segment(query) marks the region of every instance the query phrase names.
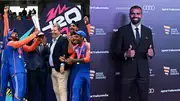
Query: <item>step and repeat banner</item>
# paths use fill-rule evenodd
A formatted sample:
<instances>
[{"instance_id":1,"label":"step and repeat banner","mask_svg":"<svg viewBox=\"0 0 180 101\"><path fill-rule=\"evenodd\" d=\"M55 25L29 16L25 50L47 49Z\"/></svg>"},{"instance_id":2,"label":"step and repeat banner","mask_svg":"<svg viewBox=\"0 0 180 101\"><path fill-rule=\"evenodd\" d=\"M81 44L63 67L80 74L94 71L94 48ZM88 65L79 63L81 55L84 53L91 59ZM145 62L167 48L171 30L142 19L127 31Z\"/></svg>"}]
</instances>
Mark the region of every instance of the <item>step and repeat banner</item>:
<instances>
[{"instance_id":1,"label":"step and repeat banner","mask_svg":"<svg viewBox=\"0 0 180 101\"><path fill-rule=\"evenodd\" d=\"M143 8L143 16L142 23L151 29L152 29L156 56L150 60L150 69L149 67L150 74L149 101L173 101L179 101L180 89L180 78L179 74L180 70L180 41L179 43L180 35L180 5L179 7L180 1L176 0L171 1L167 0L106 0L101 1L95 0L90 0L90 17L91 25L95 26L95 31L93 36L91 36L91 68L96 71L95 75L95 79L91 81L91 101L119 101L119 91L122 89L119 89L119 75L120 73L118 63L114 59L110 53L113 52L114 42L114 35L118 28L130 22L129 17L129 10L131 6L138 5ZM136 94L136 89L134 88L129 98L132 101L137 101Z\"/></svg>"},{"instance_id":2,"label":"step and repeat banner","mask_svg":"<svg viewBox=\"0 0 180 101\"><path fill-rule=\"evenodd\" d=\"M69 33L69 27L72 22L73 21L78 22L79 28L87 33L87 29L84 23L83 18L84 16L81 9L77 5L67 1L68 0L60 0L59 2L55 2L47 5L46 9L45 7L44 9L41 16L40 17L40 27L42 32L44 32L49 44L51 41L51 34L48 32L52 31L49 29L56 23L58 23L61 27L61 33L65 34ZM29 20L20 20L22 21L16 20L10 20L9 23L10 28L16 28L20 38L23 35L34 26L33 21ZM47 101L56 101L52 85L52 83L50 75L48 76L47 85ZM6 91L7 96L6 97L6 101L12 101L12 94L10 89L10 85L8 83L7 93ZM3 31L4 25L3 20L0 20L0 37L1 41L3 37ZM40 94L37 91L37 94L36 101L40 101L40 97L39 99ZM27 93L26 96L23 101L28 101L27 98ZM88 36L88 41L90 40ZM25 61L28 62L28 59ZM88 33L87 36L89 35Z\"/></svg>"}]
</instances>

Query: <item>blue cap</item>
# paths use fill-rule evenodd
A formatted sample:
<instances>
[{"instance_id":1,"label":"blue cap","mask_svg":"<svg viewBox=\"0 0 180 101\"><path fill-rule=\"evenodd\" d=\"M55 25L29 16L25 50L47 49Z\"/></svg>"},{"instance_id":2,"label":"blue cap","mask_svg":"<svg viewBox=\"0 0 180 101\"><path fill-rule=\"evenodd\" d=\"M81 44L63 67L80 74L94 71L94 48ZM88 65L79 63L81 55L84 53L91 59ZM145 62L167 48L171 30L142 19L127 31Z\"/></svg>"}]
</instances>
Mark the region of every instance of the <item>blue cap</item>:
<instances>
[{"instance_id":1,"label":"blue cap","mask_svg":"<svg viewBox=\"0 0 180 101\"><path fill-rule=\"evenodd\" d=\"M83 37L84 38L86 38L86 33L84 31L80 30L79 31L75 31L74 33Z\"/></svg>"},{"instance_id":2,"label":"blue cap","mask_svg":"<svg viewBox=\"0 0 180 101\"><path fill-rule=\"evenodd\" d=\"M9 39L12 33L17 31L16 30L14 27L13 29L9 29L7 36L7 39Z\"/></svg>"}]
</instances>

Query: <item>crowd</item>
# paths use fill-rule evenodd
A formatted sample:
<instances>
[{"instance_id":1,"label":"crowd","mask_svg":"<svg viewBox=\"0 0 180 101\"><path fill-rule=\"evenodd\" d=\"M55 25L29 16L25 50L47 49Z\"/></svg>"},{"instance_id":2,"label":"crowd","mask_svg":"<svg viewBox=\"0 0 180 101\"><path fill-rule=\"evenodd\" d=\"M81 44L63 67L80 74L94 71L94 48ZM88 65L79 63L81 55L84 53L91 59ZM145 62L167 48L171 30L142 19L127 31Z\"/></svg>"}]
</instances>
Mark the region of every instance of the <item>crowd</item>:
<instances>
[{"instance_id":1,"label":"crowd","mask_svg":"<svg viewBox=\"0 0 180 101\"><path fill-rule=\"evenodd\" d=\"M32 14L36 14L36 10L33 8L31 11L30 9L27 13L27 9L26 11L25 8L21 11L23 12L19 12L18 15L16 12L12 12L10 9L8 12L9 15L8 16L9 20L31 20L31 16ZM0 13L0 20L3 20L3 14Z\"/></svg>"}]
</instances>

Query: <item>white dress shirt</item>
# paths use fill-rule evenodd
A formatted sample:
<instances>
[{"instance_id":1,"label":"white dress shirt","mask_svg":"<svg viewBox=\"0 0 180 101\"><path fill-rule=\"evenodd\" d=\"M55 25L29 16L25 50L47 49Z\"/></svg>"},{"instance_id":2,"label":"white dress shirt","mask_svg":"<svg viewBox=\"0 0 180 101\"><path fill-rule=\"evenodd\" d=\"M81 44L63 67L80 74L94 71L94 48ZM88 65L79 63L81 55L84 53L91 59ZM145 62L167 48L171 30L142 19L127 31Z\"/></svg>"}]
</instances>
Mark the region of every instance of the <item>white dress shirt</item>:
<instances>
[{"instance_id":1,"label":"white dress shirt","mask_svg":"<svg viewBox=\"0 0 180 101\"><path fill-rule=\"evenodd\" d=\"M60 35L56 38L54 39L52 39L52 44L50 48L50 52L49 61L50 66L53 67L54 65L52 56L53 54L54 48L58 39L59 39Z\"/></svg>"},{"instance_id":2,"label":"white dress shirt","mask_svg":"<svg viewBox=\"0 0 180 101\"><path fill-rule=\"evenodd\" d=\"M140 23L137 27L131 23L131 26L134 34L135 40L136 38L136 30L134 29L138 28L140 30L138 30L140 35L139 35L141 38L141 25Z\"/></svg>"}]
</instances>

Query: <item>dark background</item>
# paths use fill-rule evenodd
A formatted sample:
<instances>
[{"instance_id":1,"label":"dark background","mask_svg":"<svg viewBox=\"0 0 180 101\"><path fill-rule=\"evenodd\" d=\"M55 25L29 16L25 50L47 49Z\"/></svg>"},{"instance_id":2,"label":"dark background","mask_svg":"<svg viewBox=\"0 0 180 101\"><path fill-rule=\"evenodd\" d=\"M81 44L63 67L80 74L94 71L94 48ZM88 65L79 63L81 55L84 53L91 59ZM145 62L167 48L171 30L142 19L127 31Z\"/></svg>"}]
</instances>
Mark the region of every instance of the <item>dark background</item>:
<instances>
[{"instance_id":1,"label":"dark background","mask_svg":"<svg viewBox=\"0 0 180 101\"><path fill-rule=\"evenodd\" d=\"M3 13L3 9L5 5L18 6L24 7L29 6L35 6L35 5L39 7L38 10L40 16L43 10L43 8L44 8L48 5L46 4L52 3L58 1L62 1L60 0L0 0L0 13ZM81 5L84 15L90 16L89 15L89 7L90 3L89 2L91 1L87 0L67 0L77 4Z\"/></svg>"}]
</instances>

